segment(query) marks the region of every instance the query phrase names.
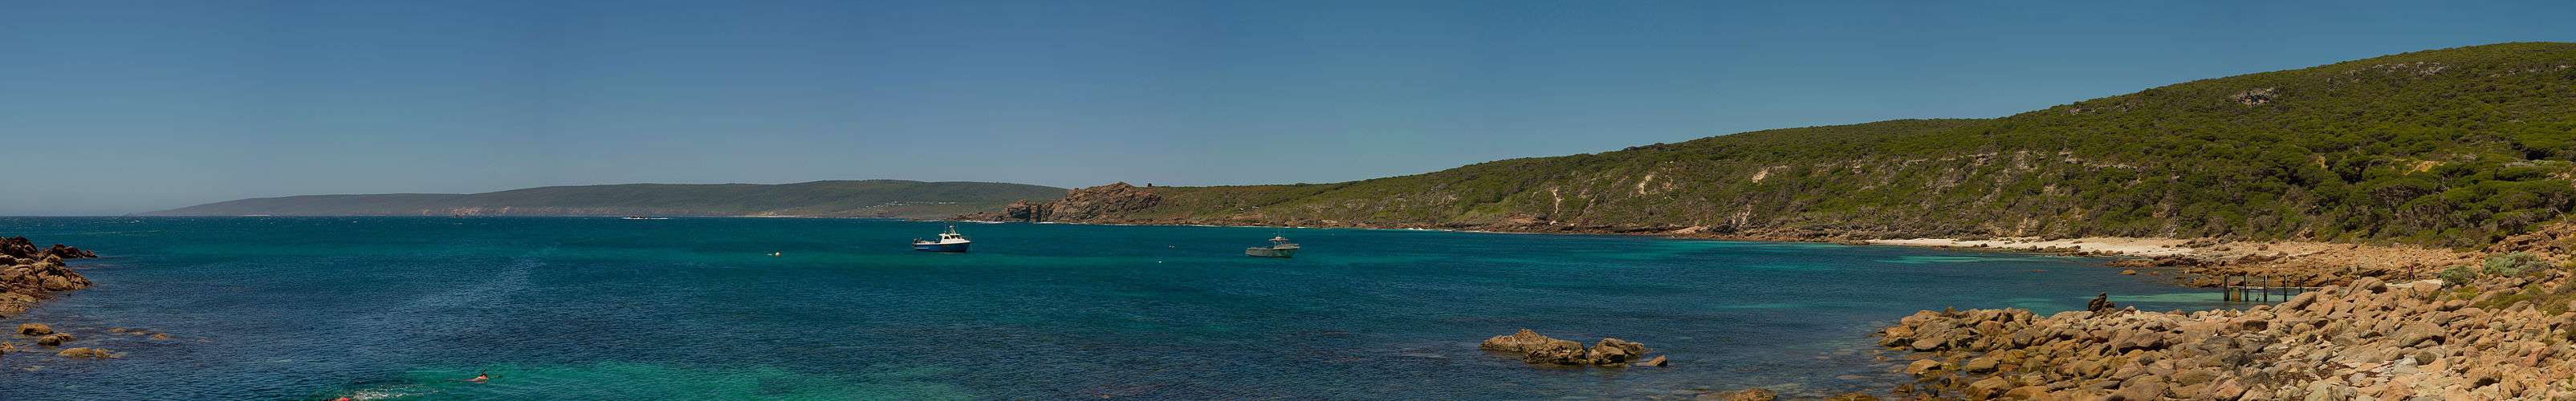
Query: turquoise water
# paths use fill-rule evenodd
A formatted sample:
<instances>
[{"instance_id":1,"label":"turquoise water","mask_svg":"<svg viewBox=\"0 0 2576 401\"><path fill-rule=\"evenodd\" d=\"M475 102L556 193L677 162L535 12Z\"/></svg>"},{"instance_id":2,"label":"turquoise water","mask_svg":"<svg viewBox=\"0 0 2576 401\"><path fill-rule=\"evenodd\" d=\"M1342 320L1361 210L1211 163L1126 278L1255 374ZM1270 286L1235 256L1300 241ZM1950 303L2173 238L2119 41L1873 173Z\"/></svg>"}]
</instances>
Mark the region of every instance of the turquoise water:
<instances>
[{"instance_id":1,"label":"turquoise water","mask_svg":"<svg viewBox=\"0 0 2576 401\"><path fill-rule=\"evenodd\" d=\"M986 224L959 227L978 242L970 254L912 253L905 242L937 233L939 223L833 219L680 218L668 220L581 218L0 218L0 233L81 246L110 257L75 264L99 284L4 323L45 322L128 356L112 361L68 361L33 352L0 356L0 399L414 398L419 399L664 399L1455 398L1500 399L1688 394L1704 389L1770 385L1792 394L1888 389L1895 380L1865 334L1918 308L2023 307L2048 312L2076 308L2097 291L2154 309L2213 307L2216 294L2118 274L2095 259L1872 246L1380 230ZM1525 327L1587 342L1605 335L1638 341L1673 359L1670 368L1542 368L1475 349L1477 341ZM1307 246L1297 259L1239 256L1277 231ZM172 334L170 341L108 334L108 327L143 327ZM497 377L486 385L461 381L480 370Z\"/></svg>"}]
</instances>

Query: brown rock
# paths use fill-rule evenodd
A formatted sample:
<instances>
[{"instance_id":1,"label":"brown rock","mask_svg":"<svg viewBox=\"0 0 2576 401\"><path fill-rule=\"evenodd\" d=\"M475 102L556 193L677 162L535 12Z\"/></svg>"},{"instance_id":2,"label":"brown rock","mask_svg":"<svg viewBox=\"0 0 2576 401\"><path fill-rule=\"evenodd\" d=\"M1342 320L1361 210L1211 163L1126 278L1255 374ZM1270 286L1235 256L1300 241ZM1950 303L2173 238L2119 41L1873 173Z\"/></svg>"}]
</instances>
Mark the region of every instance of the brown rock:
<instances>
[{"instance_id":1,"label":"brown rock","mask_svg":"<svg viewBox=\"0 0 2576 401\"><path fill-rule=\"evenodd\" d=\"M1584 358L1587 362L1596 365L1608 365L1623 364L1639 359L1646 351L1642 344L1613 338L1603 338L1586 353Z\"/></svg>"},{"instance_id":2,"label":"brown rock","mask_svg":"<svg viewBox=\"0 0 2576 401\"><path fill-rule=\"evenodd\" d=\"M1911 375L1921 376L1934 371L1942 370L1944 367L1940 361L1926 359L1915 361L1908 365L1905 371Z\"/></svg>"},{"instance_id":3,"label":"brown rock","mask_svg":"<svg viewBox=\"0 0 2576 401\"><path fill-rule=\"evenodd\" d=\"M1702 401L1772 401L1778 398L1777 392L1762 388L1750 388L1741 390L1724 392L1702 394L1693 398Z\"/></svg>"},{"instance_id":4,"label":"brown rock","mask_svg":"<svg viewBox=\"0 0 2576 401\"><path fill-rule=\"evenodd\" d=\"M1635 364L1635 366L1640 366L1663 367L1667 365L1667 357L1659 355L1640 363Z\"/></svg>"},{"instance_id":5,"label":"brown rock","mask_svg":"<svg viewBox=\"0 0 2576 401\"><path fill-rule=\"evenodd\" d=\"M1978 374L1994 372L1998 369L1999 361L1995 358L1991 356L1970 359L1961 365L1961 371L1965 373L1974 374Z\"/></svg>"},{"instance_id":6,"label":"brown rock","mask_svg":"<svg viewBox=\"0 0 2576 401\"><path fill-rule=\"evenodd\" d=\"M1826 398L1827 401L1878 401L1880 398L1861 392L1850 392Z\"/></svg>"},{"instance_id":7,"label":"brown rock","mask_svg":"<svg viewBox=\"0 0 2576 401\"><path fill-rule=\"evenodd\" d=\"M66 333L56 333L42 336L36 339L37 344L41 346L59 346L66 342L74 341L78 338Z\"/></svg>"},{"instance_id":8,"label":"brown rock","mask_svg":"<svg viewBox=\"0 0 2576 401\"><path fill-rule=\"evenodd\" d=\"M1529 329L1520 329L1516 334L1496 336L1484 341L1478 345L1480 349L1510 352L1525 352L1538 346L1555 341L1555 339L1539 334Z\"/></svg>"},{"instance_id":9,"label":"brown rock","mask_svg":"<svg viewBox=\"0 0 2576 401\"><path fill-rule=\"evenodd\" d=\"M2152 375L2141 375L2122 382L2118 390L2103 400L2110 401L2162 400L2164 396L2166 386L2161 379Z\"/></svg>"},{"instance_id":10,"label":"brown rock","mask_svg":"<svg viewBox=\"0 0 2576 401\"><path fill-rule=\"evenodd\" d=\"M2116 309L2118 307L2107 299L2107 292L2098 293L2096 297L2087 302L2087 312L2098 312L2106 310Z\"/></svg>"},{"instance_id":11,"label":"brown rock","mask_svg":"<svg viewBox=\"0 0 2576 401\"><path fill-rule=\"evenodd\" d=\"M2052 393L2048 386L2040 385L2030 385L2015 388L2004 393L2001 398L2005 399L2026 400L2046 399L2050 397Z\"/></svg>"},{"instance_id":12,"label":"brown rock","mask_svg":"<svg viewBox=\"0 0 2576 401\"><path fill-rule=\"evenodd\" d=\"M2394 334L2395 346L2400 347L2412 348L2420 345L2424 342L2431 341L2437 343L2443 339L2447 332L2440 327L2429 323L2417 321L2419 322L2411 322L2399 327Z\"/></svg>"},{"instance_id":13,"label":"brown rock","mask_svg":"<svg viewBox=\"0 0 2576 401\"><path fill-rule=\"evenodd\" d=\"M62 276L45 276L42 280L41 288L48 291L66 291L81 288L73 283L69 278Z\"/></svg>"},{"instance_id":14,"label":"brown rock","mask_svg":"<svg viewBox=\"0 0 2576 401\"><path fill-rule=\"evenodd\" d=\"M64 358L89 359L118 358L122 356L105 349L81 347L76 348L69 348L61 350L57 355Z\"/></svg>"},{"instance_id":15,"label":"brown rock","mask_svg":"<svg viewBox=\"0 0 2576 401\"><path fill-rule=\"evenodd\" d=\"M34 336L40 336L54 333L54 330L47 325L39 323L23 323L18 326L17 330L21 335Z\"/></svg>"},{"instance_id":16,"label":"brown rock","mask_svg":"<svg viewBox=\"0 0 2576 401\"><path fill-rule=\"evenodd\" d=\"M2006 391L2015 386L2009 381L2000 376L1989 376L1983 379L1970 383L1963 393L1970 399L1990 399L2001 395Z\"/></svg>"}]
</instances>

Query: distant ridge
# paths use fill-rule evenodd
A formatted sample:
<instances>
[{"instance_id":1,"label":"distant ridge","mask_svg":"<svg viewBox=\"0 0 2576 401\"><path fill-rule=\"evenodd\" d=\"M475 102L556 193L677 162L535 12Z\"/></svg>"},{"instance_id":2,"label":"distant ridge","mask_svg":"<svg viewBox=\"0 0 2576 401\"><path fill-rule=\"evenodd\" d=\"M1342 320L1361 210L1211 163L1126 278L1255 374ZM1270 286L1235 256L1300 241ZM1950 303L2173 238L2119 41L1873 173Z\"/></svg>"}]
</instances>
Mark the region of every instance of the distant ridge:
<instances>
[{"instance_id":1,"label":"distant ridge","mask_svg":"<svg viewBox=\"0 0 2576 401\"><path fill-rule=\"evenodd\" d=\"M228 216L251 215L303 216L492 215L529 216L780 216L934 218L1000 209L1004 205L1022 199L1052 199L1062 196L1066 189L1036 185L980 182L929 182L898 180L865 180L857 181L821 181L787 184L628 184L542 187L473 194L417 194L311 195L234 200L137 214L147 216Z\"/></svg>"}]
</instances>

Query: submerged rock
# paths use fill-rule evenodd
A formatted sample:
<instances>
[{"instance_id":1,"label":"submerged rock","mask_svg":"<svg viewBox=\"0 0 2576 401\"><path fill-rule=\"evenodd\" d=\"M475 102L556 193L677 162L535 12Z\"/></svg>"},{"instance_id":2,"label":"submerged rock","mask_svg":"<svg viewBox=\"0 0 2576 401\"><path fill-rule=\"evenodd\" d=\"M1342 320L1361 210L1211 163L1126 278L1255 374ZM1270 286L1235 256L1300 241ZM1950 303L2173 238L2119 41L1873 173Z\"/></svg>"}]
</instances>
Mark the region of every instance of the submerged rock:
<instances>
[{"instance_id":1,"label":"submerged rock","mask_svg":"<svg viewBox=\"0 0 2576 401\"><path fill-rule=\"evenodd\" d=\"M53 334L54 330L48 325L40 323L23 323L18 326L17 330L19 334L29 336L39 336Z\"/></svg>"},{"instance_id":2,"label":"submerged rock","mask_svg":"<svg viewBox=\"0 0 2576 401\"><path fill-rule=\"evenodd\" d=\"M108 350L99 348L78 347L64 349L57 353L58 357L84 359L96 359L117 358L122 356Z\"/></svg>"},{"instance_id":3,"label":"submerged rock","mask_svg":"<svg viewBox=\"0 0 2576 401\"><path fill-rule=\"evenodd\" d=\"M1662 367L1667 365L1667 360L1665 356L1657 356L1647 360L1636 364L1633 366L1639 366Z\"/></svg>"},{"instance_id":4,"label":"submerged rock","mask_svg":"<svg viewBox=\"0 0 2576 401\"><path fill-rule=\"evenodd\" d=\"M66 342L74 341L78 338L66 333L55 333L38 337L36 341L39 346L59 346Z\"/></svg>"},{"instance_id":5,"label":"submerged rock","mask_svg":"<svg viewBox=\"0 0 2576 401\"><path fill-rule=\"evenodd\" d=\"M1777 392L1769 389L1761 388L1750 388L1741 390L1702 394L1694 397L1694 401L1775 401L1778 397Z\"/></svg>"}]
</instances>

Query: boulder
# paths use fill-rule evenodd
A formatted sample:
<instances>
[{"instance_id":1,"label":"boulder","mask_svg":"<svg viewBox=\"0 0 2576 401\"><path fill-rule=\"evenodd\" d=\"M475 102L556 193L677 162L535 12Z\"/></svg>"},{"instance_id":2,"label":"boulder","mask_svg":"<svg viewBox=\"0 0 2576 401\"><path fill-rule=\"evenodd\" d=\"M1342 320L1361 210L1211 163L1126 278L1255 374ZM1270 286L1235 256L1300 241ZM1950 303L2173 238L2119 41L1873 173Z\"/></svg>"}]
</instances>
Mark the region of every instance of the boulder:
<instances>
[{"instance_id":1,"label":"boulder","mask_svg":"<svg viewBox=\"0 0 2576 401\"><path fill-rule=\"evenodd\" d=\"M2038 385L2030 385L2015 388L2007 391L2000 397L2004 399L2027 400L2044 399L2048 398L2052 393L2048 386Z\"/></svg>"},{"instance_id":2,"label":"boulder","mask_svg":"<svg viewBox=\"0 0 2576 401\"><path fill-rule=\"evenodd\" d=\"M1777 392L1762 388L1750 388L1741 390L1702 394L1693 398L1698 401L1772 401L1778 398Z\"/></svg>"},{"instance_id":3,"label":"boulder","mask_svg":"<svg viewBox=\"0 0 2576 401\"><path fill-rule=\"evenodd\" d=\"M45 346L59 346L66 342L74 341L78 338L66 333L56 333L38 337L36 341L38 345Z\"/></svg>"},{"instance_id":4,"label":"boulder","mask_svg":"<svg viewBox=\"0 0 2576 401\"><path fill-rule=\"evenodd\" d=\"M45 276L42 280L41 288L48 291L66 291L82 288L65 276Z\"/></svg>"},{"instance_id":5,"label":"boulder","mask_svg":"<svg viewBox=\"0 0 2576 401\"><path fill-rule=\"evenodd\" d=\"M2102 399L2109 401L2128 401L2145 400L2150 401L2163 400L2165 391L2165 385L2161 379L2152 375L2141 375L2121 382L2118 391Z\"/></svg>"},{"instance_id":6,"label":"boulder","mask_svg":"<svg viewBox=\"0 0 2576 401\"><path fill-rule=\"evenodd\" d=\"M1526 352L1539 346L1547 344L1557 340L1546 336L1540 335L1529 329L1520 329L1516 334L1491 337L1479 344L1480 349L1510 352Z\"/></svg>"},{"instance_id":7,"label":"boulder","mask_svg":"<svg viewBox=\"0 0 2576 401\"><path fill-rule=\"evenodd\" d=\"M1646 350L1641 344L1614 338L1604 338L1597 343L1586 353L1585 360L1593 365L1610 365L1623 364L1636 360L1641 359Z\"/></svg>"},{"instance_id":8,"label":"boulder","mask_svg":"<svg viewBox=\"0 0 2576 401\"><path fill-rule=\"evenodd\" d=\"M1922 360L1916 360L1907 366L1905 372L1910 375L1921 376L1926 374L1944 369L1944 364L1935 360L1926 359Z\"/></svg>"},{"instance_id":9,"label":"boulder","mask_svg":"<svg viewBox=\"0 0 2576 401\"><path fill-rule=\"evenodd\" d=\"M1635 364L1635 366L1640 366L1663 367L1667 365L1667 358L1664 356L1657 356L1639 363Z\"/></svg>"},{"instance_id":10,"label":"boulder","mask_svg":"<svg viewBox=\"0 0 2576 401\"><path fill-rule=\"evenodd\" d=\"M0 254L18 259L33 259L43 252L24 236L16 237L0 238Z\"/></svg>"},{"instance_id":11,"label":"boulder","mask_svg":"<svg viewBox=\"0 0 2576 401\"><path fill-rule=\"evenodd\" d=\"M2437 343L2443 339L2447 332L2440 327L2426 322L2417 321L2408 323L2398 328L2394 334L2394 346L2410 348L2417 347L2420 343L2430 341Z\"/></svg>"},{"instance_id":12,"label":"boulder","mask_svg":"<svg viewBox=\"0 0 2576 401\"><path fill-rule=\"evenodd\" d=\"M1983 379L1970 383L1963 391L1967 398L1980 400L1994 398L2000 396L2006 391L2016 386L2011 382L2000 376L1989 376Z\"/></svg>"},{"instance_id":13,"label":"boulder","mask_svg":"<svg viewBox=\"0 0 2576 401\"><path fill-rule=\"evenodd\" d=\"M88 258L94 258L98 256L95 253L74 247L70 247L62 244L55 244L51 247L41 252L46 255L51 255L63 259Z\"/></svg>"},{"instance_id":14,"label":"boulder","mask_svg":"<svg viewBox=\"0 0 2576 401\"><path fill-rule=\"evenodd\" d=\"M2118 307L2107 299L2107 292L2098 293L2096 297L2088 301L2087 306L2087 311L2092 312L2098 312L2106 310L2116 309Z\"/></svg>"},{"instance_id":15,"label":"boulder","mask_svg":"<svg viewBox=\"0 0 2576 401\"><path fill-rule=\"evenodd\" d=\"M1524 362L1536 364L1576 365L1587 362L1585 350L1581 344L1570 340L1552 339L1547 343L1529 348L1525 352L1523 358Z\"/></svg>"},{"instance_id":16,"label":"boulder","mask_svg":"<svg viewBox=\"0 0 2576 401\"><path fill-rule=\"evenodd\" d=\"M1965 373L1974 374L1991 373L1998 369L1999 362L1994 356L1987 356L1970 359L1961 365L1960 370Z\"/></svg>"},{"instance_id":17,"label":"boulder","mask_svg":"<svg viewBox=\"0 0 2576 401\"><path fill-rule=\"evenodd\" d=\"M122 356L105 349L82 347L64 349L57 353L58 357L81 359L93 359L116 358Z\"/></svg>"},{"instance_id":18,"label":"boulder","mask_svg":"<svg viewBox=\"0 0 2576 401\"><path fill-rule=\"evenodd\" d=\"M17 330L19 334L29 336L39 336L53 334L54 330L45 324L37 323L24 323L18 326Z\"/></svg>"},{"instance_id":19,"label":"boulder","mask_svg":"<svg viewBox=\"0 0 2576 401\"><path fill-rule=\"evenodd\" d=\"M1879 398L1869 394L1861 392L1850 392L1826 398L1827 401L1878 401Z\"/></svg>"}]
</instances>

